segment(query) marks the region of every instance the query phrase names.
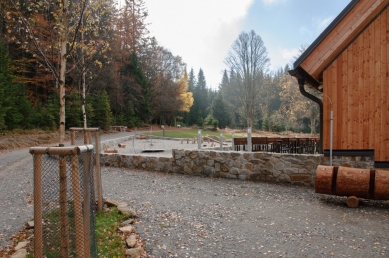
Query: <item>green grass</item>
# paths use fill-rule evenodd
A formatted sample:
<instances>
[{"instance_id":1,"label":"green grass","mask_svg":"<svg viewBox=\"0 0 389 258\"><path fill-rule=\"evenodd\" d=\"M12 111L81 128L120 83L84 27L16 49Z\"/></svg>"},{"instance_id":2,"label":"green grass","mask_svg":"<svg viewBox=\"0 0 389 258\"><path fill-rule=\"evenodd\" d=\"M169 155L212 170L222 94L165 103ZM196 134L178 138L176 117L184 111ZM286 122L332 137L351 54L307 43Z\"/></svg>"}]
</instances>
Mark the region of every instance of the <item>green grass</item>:
<instances>
[{"instance_id":1,"label":"green grass","mask_svg":"<svg viewBox=\"0 0 389 258\"><path fill-rule=\"evenodd\" d=\"M108 211L102 211L97 213L96 220L96 235L98 251L98 257L125 257L125 243L122 238L122 234L117 230L119 223L129 218L125 215L119 214L117 208L113 208Z\"/></svg>"},{"instance_id":2,"label":"green grass","mask_svg":"<svg viewBox=\"0 0 389 258\"><path fill-rule=\"evenodd\" d=\"M173 131L165 130L165 137L174 138L190 138L197 137L198 133L198 129L187 129L178 131L177 130ZM219 137L220 136L220 132L216 132L208 130L202 130L202 136L215 136ZM163 132L161 131L157 131L159 132L152 132L151 135L158 136L163 136ZM223 134L223 135L226 139L230 139L232 138L231 134ZM143 132L144 135L149 135L151 134L147 132Z\"/></svg>"},{"instance_id":3,"label":"green grass","mask_svg":"<svg viewBox=\"0 0 389 258\"><path fill-rule=\"evenodd\" d=\"M98 257L125 257L125 242L122 236L122 233L118 231L118 225L129 217L119 213L116 207L109 210L98 212L96 216L96 237ZM49 231L54 232L49 237L50 241L44 243L45 253L46 257L51 258L60 257L60 240L58 232L60 218L59 209L56 209L49 214L46 218L54 228ZM35 254L31 253L26 258L33 258ZM73 252L69 257L77 257ZM75 216L68 211L70 217ZM72 234L74 230L71 229L69 233ZM69 248L74 250L75 246Z\"/></svg>"}]
</instances>

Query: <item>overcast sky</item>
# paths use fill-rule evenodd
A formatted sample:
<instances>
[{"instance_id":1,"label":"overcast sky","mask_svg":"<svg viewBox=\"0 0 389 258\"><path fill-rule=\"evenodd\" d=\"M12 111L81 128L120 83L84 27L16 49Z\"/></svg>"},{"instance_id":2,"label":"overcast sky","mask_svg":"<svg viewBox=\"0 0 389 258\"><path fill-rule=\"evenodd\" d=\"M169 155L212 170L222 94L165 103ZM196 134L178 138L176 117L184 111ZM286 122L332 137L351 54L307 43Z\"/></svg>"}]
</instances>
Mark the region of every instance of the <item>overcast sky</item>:
<instances>
[{"instance_id":1,"label":"overcast sky","mask_svg":"<svg viewBox=\"0 0 389 258\"><path fill-rule=\"evenodd\" d=\"M197 77L199 69L203 69L208 87L217 88L221 80L223 70L227 68L224 61L231 46L241 32L253 30L261 37L267 49L270 60L270 71L273 71L290 63L292 58L297 55L299 47L304 44L310 45L338 14L346 7L350 0L144 0L150 16L145 21L151 24L148 26L151 36L155 36L159 44L170 50L175 55L181 56L186 64L188 72L193 68Z\"/></svg>"}]
</instances>

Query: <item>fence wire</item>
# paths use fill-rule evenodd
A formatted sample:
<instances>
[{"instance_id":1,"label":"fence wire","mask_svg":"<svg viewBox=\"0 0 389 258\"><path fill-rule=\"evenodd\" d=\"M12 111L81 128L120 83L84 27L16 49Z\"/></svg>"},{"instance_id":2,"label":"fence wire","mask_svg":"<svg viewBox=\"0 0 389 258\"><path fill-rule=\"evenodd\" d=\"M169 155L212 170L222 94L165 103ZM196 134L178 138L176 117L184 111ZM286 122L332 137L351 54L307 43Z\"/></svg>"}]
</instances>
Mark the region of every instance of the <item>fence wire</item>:
<instances>
[{"instance_id":1,"label":"fence wire","mask_svg":"<svg viewBox=\"0 0 389 258\"><path fill-rule=\"evenodd\" d=\"M103 191L102 193L101 174L101 168L99 160L99 157L96 156L96 152L100 152L100 145L101 141L99 128L70 128L71 136L71 145L80 146L80 145L91 144L93 145L93 154L94 152L92 164L95 164L92 167L92 178L94 185L93 197L96 202L98 206L98 210L102 210L102 199Z\"/></svg>"},{"instance_id":2,"label":"fence wire","mask_svg":"<svg viewBox=\"0 0 389 258\"><path fill-rule=\"evenodd\" d=\"M29 149L34 156L34 210L35 232L35 257L97 257L97 249L95 231L96 226L95 221L97 209L95 197L95 190L93 174L94 160L93 145L65 148L54 147L45 149L38 147ZM73 148L73 154L66 152L68 150Z\"/></svg>"}]
</instances>

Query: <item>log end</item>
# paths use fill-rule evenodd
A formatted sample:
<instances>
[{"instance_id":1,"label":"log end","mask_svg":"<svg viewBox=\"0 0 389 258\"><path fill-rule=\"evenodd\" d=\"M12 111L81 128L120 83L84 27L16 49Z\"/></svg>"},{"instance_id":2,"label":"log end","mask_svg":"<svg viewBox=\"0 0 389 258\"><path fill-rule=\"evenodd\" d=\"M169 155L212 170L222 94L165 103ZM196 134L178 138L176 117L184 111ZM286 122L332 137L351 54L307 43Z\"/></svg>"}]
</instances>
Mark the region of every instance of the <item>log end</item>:
<instances>
[{"instance_id":1,"label":"log end","mask_svg":"<svg viewBox=\"0 0 389 258\"><path fill-rule=\"evenodd\" d=\"M355 196L349 196L346 201L347 206L351 208L356 208L358 206L359 202L358 198Z\"/></svg>"}]
</instances>

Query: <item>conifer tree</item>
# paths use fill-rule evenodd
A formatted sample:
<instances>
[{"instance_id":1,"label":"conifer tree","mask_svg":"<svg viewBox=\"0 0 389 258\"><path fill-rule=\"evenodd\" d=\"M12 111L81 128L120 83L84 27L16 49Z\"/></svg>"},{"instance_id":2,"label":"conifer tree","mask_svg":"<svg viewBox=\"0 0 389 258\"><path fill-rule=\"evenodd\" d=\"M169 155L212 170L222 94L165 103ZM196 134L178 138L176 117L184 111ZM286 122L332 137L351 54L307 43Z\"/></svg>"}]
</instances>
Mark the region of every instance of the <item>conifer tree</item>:
<instances>
[{"instance_id":1,"label":"conifer tree","mask_svg":"<svg viewBox=\"0 0 389 258\"><path fill-rule=\"evenodd\" d=\"M108 95L106 91L102 91L92 98L91 103L92 101L93 114L94 114L91 120L92 120L92 126L95 126L100 128L104 130L108 130L112 124L112 115Z\"/></svg>"},{"instance_id":2,"label":"conifer tree","mask_svg":"<svg viewBox=\"0 0 389 258\"><path fill-rule=\"evenodd\" d=\"M224 128L230 124L230 116L228 108L225 102L224 101L222 93L219 91L216 95L212 102L211 109L211 113L214 118L218 120L218 122L219 128L223 129Z\"/></svg>"},{"instance_id":3,"label":"conifer tree","mask_svg":"<svg viewBox=\"0 0 389 258\"><path fill-rule=\"evenodd\" d=\"M3 41L0 41L0 129L11 129L11 130L20 126L26 127L28 123L23 123L25 118L27 117L30 109L30 104L27 99L24 85L15 84L14 79L13 72L10 67L10 60L8 52L6 46Z\"/></svg>"}]
</instances>

